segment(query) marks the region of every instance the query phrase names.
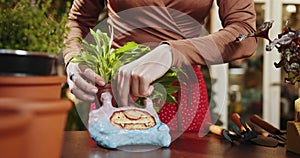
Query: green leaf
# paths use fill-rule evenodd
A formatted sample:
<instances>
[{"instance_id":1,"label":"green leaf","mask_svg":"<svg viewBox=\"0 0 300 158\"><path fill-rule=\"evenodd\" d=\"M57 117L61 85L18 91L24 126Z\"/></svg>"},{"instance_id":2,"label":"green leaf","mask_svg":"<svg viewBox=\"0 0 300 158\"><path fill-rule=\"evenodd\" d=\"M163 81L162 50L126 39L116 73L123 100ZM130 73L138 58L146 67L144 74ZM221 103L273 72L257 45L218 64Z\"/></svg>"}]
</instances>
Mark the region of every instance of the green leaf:
<instances>
[{"instance_id":1,"label":"green leaf","mask_svg":"<svg viewBox=\"0 0 300 158\"><path fill-rule=\"evenodd\" d=\"M115 54L119 55L120 54L124 54L124 52L129 52L134 49L138 47L140 45L134 42L129 42L127 43L123 46L117 49L116 48Z\"/></svg>"},{"instance_id":2,"label":"green leaf","mask_svg":"<svg viewBox=\"0 0 300 158\"><path fill-rule=\"evenodd\" d=\"M178 103L176 99L173 95L169 94L167 94L167 100L166 101L170 104Z\"/></svg>"}]
</instances>

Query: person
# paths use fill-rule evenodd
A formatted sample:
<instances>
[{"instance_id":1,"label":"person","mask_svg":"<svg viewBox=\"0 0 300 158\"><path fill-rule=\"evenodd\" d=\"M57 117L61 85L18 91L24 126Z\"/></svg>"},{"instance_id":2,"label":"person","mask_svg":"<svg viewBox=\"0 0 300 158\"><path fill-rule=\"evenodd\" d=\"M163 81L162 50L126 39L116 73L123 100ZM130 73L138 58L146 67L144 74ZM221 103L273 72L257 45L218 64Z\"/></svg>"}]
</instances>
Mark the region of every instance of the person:
<instances>
[{"instance_id":1,"label":"person","mask_svg":"<svg viewBox=\"0 0 300 158\"><path fill-rule=\"evenodd\" d=\"M118 71L116 85L120 98L121 105L128 106L129 96L142 97L149 96L153 90L151 83L166 73L172 67L176 66L189 65L193 65L193 70L197 78L197 83L186 87L181 87L187 91L181 91L182 104L187 104L196 105L196 108L192 109L188 106L183 106L181 110L181 117L183 118L172 123L177 128L181 127L180 122L184 124L189 118L188 116L193 114L192 122L186 128L187 131L195 131L199 130L209 111L209 107L207 91L205 83L200 67L203 65L208 65L229 62L234 60L251 56L255 51L257 44L256 38L250 38L238 43L233 41L241 34L248 34L255 31L256 21L256 17L253 0L217 0L217 4L219 8L219 15L223 28L220 30L204 36L200 36L205 19L209 14L213 4L213 0L188 0L184 1L180 0L128 0L124 1L110 0L74 0L72 7L69 14L69 20L67 26L71 28L67 40L67 47L64 52L64 58L70 91L79 99L91 102L95 101L95 95L98 90L96 85L91 84L86 80L89 80L100 86L104 86L104 82L102 78L90 69L75 63L70 62L74 56L79 55L80 45L75 39L75 37L86 37L90 28L94 28L97 24L99 15L102 11L106 9L109 18L108 22L113 28L114 32L113 43L113 47L117 48L123 45L127 42L134 41L138 43L149 45L152 49L148 54L132 62L121 67ZM178 109L178 106L171 104L166 104L158 114L163 122L170 122ZM191 93L191 100L184 99L189 97Z\"/></svg>"}]
</instances>

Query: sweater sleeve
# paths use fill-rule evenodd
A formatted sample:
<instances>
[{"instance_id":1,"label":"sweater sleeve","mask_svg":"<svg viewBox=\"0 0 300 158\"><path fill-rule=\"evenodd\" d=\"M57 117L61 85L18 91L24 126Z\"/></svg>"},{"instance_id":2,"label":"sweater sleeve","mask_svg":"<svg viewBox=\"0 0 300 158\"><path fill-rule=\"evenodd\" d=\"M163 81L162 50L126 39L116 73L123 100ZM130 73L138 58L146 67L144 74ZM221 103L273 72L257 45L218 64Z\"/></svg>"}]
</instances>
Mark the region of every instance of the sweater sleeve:
<instances>
[{"instance_id":1,"label":"sweater sleeve","mask_svg":"<svg viewBox=\"0 0 300 158\"><path fill-rule=\"evenodd\" d=\"M208 65L229 62L234 60L251 56L254 52L257 46L257 38L249 38L239 43L235 42L236 37L240 34L246 34L254 32L256 27L256 15L253 0L218 0L217 3L219 7L219 16L222 23L223 29L219 30L219 31L206 36L189 39L175 40L166 41L163 43L167 43L171 46L173 55L173 65L180 65L184 63L187 64L189 63L193 65Z\"/></svg>"},{"instance_id":2,"label":"sweater sleeve","mask_svg":"<svg viewBox=\"0 0 300 158\"><path fill-rule=\"evenodd\" d=\"M79 52L81 47L79 43L74 39L77 37L84 37L89 33L89 29L94 27L97 23L100 12L103 10L104 6L104 0L74 0L71 8L69 13L67 25L66 26L70 28L70 32L69 32L66 40L65 41L66 47L64 51L63 50L64 60L65 64L66 64L71 60L73 56L79 55Z\"/></svg>"}]
</instances>

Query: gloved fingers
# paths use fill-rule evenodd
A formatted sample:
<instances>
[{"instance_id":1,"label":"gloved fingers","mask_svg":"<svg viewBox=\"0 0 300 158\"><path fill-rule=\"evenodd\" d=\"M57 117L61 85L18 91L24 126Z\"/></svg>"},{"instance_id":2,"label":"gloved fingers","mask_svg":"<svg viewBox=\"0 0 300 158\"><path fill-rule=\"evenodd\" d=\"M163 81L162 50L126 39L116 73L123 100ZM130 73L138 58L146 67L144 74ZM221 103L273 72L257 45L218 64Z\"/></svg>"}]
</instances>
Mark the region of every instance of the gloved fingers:
<instances>
[{"instance_id":1,"label":"gloved fingers","mask_svg":"<svg viewBox=\"0 0 300 158\"><path fill-rule=\"evenodd\" d=\"M80 75L76 75L76 74L71 78L74 80L72 80L76 86L78 88L85 92L95 94L98 92L98 88L94 85L93 85L90 83Z\"/></svg>"},{"instance_id":2,"label":"gloved fingers","mask_svg":"<svg viewBox=\"0 0 300 158\"><path fill-rule=\"evenodd\" d=\"M67 76L68 76L67 80L69 87L71 91L76 97L77 98L84 101L93 101L95 98L95 96L94 96L97 92L98 91L97 87L87 82L86 77L85 77L87 74L82 73L82 70L86 70L87 68L84 69L80 68L78 63L74 63L70 62L67 67ZM90 73L89 71L88 74Z\"/></svg>"},{"instance_id":3,"label":"gloved fingers","mask_svg":"<svg viewBox=\"0 0 300 158\"><path fill-rule=\"evenodd\" d=\"M67 75L68 77L67 78L67 82L70 90L74 88L74 86L75 86L73 81L72 80L74 76L75 75L73 75L69 77L69 75Z\"/></svg>"},{"instance_id":4,"label":"gloved fingers","mask_svg":"<svg viewBox=\"0 0 300 158\"><path fill-rule=\"evenodd\" d=\"M73 63L70 62L66 68L67 76L67 81L69 88L71 91L72 93L72 88L73 90L75 86L73 81L75 74L76 74L80 73L77 71L76 65L77 64Z\"/></svg>"},{"instance_id":5,"label":"gloved fingers","mask_svg":"<svg viewBox=\"0 0 300 158\"><path fill-rule=\"evenodd\" d=\"M138 75L137 77L134 73L131 78L131 95L135 96L139 96L139 80Z\"/></svg>"},{"instance_id":6,"label":"gloved fingers","mask_svg":"<svg viewBox=\"0 0 300 158\"><path fill-rule=\"evenodd\" d=\"M97 93L98 89L93 85L89 83L85 80L77 73L75 74L73 74L72 81L70 78L68 83L72 94L74 94L76 97L77 98L81 100L91 102L95 100L95 94Z\"/></svg>"},{"instance_id":7,"label":"gloved fingers","mask_svg":"<svg viewBox=\"0 0 300 158\"><path fill-rule=\"evenodd\" d=\"M100 86L104 86L105 84L105 82L103 78L99 75L94 72L91 68L88 68L84 70L82 74L85 78L93 82L94 83L99 85Z\"/></svg>"},{"instance_id":8,"label":"gloved fingers","mask_svg":"<svg viewBox=\"0 0 300 158\"><path fill-rule=\"evenodd\" d=\"M118 100L119 106L128 106L128 99L130 91L130 87L131 79L130 71L127 70L126 67L124 67L119 69L117 80L117 86Z\"/></svg>"},{"instance_id":9,"label":"gloved fingers","mask_svg":"<svg viewBox=\"0 0 300 158\"><path fill-rule=\"evenodd\" d=\"M95 98L95 94L85 92L75 86L70 89L73 95L74 94L78 99L89 102L93 102L94 101L96 97Z\"/></svg>"},{"instance_id":10,"label":"gloved fingers","mask_svg":"<svg viewBox=\"0 0 300 158\"><path fill-rule=\"evenodd\" d=\"M98 84L100 86L104 86L105 84L105 83L104 79L89 67L87 65L83 64L79 63L81 64L78 64L78 67L80 71L82 76L83 76L88 80L93 82L94 83Z\"/></svg>"},{"instance_id":11,"label":"gloved fingers","mask_svg":"<svg viewBox=\"0 0 300 158\"><path fill-rule=\"evenodd\" d=\"M134 71L133 71L131 75L131 94L135 96L142 97L147 97L151 95L150 83L151 83L147 77L147 75L144 75L143 71L142 73L141 73Z\"/></svg>"},{"instance_id":12,"label":"gloved fingers","mask_svg":"<svg viewBox=\"0 0 300 158\"><path fill-rule=\"evenodd\" d=\"M157 79L162 76L167 72L171 65L172 61L172 55L170 47L167 45L161 45L156 48L152 51L138 59L121 67L117 75L117 84L116 84L118 96L119 105L124 106L128 106L129 96L130 92L132 96L140 97L146 97L151 95L153 88L150 84Z\"/></svg>"},{"instance_id":13,"label":"gloved fingers","mask_svg":"<svg viewBox=\"0 0 300 158\"><path fill-rule=\"evenodd\" d=\"M78 67L78 63L74 63L70 62L66 68L67 76L67 81L69 85L70 89L72 85L73 87L74 83L73 80L76 75L79 75L80 69Z\"/></svg>"}]
</instances>

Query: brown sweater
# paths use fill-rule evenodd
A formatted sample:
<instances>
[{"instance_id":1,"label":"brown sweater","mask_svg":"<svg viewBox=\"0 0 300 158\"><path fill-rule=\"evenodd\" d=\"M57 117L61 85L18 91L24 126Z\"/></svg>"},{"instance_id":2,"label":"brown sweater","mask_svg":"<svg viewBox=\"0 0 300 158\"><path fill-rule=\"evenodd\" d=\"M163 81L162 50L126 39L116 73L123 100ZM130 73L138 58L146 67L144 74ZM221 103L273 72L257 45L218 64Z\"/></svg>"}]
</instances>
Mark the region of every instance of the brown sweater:
<instances>
[{"instance_id":1,"label":"brown sweater","mask_svg":"<svg viewBox=\"0 0 300 158\"><path fill-rule=\"evenodd\" d=\"M80 46L73 38L78 36L85 37L88 33L90 28L94 28L97 22L100 13L106 5L109 18L109 23L114 29L114 47L118 47L130 41L133 41L154 47L162 43L167 43L171 46L173 54L173 65L177 65L183 62L188 62L194 65L207 65L227 62L252 55L256 49L257 43L256 38L249 38L240 43L233 42L239 34L246 34L255 31L256 23L256 18L253 0L216 0L219 7L219 16L222 22L223 29L207 35L201 36L205 31L202 25L205 19L208 15L212 6L213 0L122 0L108 0L107 4L100 0L74 0L69 16L69 20L68 25L71 29L67 41L69 42L64 52L65 63L68 63L73 56L78 54Z\"/></svg>"}]
</instances>

